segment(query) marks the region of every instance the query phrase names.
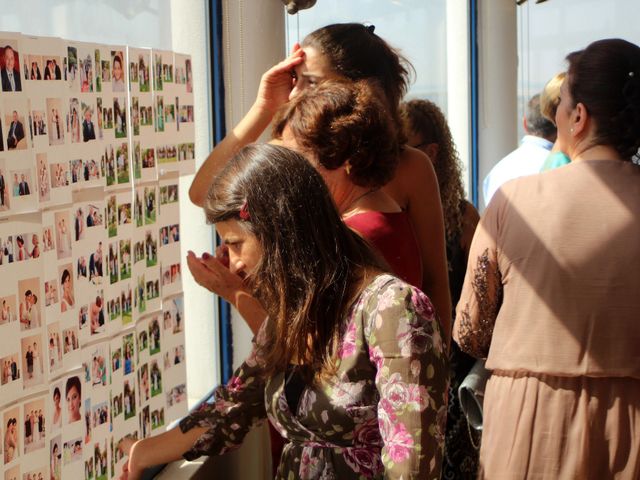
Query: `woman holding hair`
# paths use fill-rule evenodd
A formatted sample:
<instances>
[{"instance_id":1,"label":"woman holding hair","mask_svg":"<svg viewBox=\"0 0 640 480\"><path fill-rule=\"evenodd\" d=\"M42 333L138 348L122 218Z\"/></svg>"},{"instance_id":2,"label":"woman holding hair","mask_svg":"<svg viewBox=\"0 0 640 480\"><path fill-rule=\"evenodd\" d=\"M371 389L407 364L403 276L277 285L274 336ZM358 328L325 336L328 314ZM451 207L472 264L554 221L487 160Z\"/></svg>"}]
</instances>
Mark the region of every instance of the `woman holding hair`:
<instances>
[{"instance_id":1,"label":"woman holding hair","mask_svg":"<svg viewBox=\"0 0 640 480\"><path fill-rule=\"evenodd\" d=\"M302 46L296 44L290 56L266 72L262 77L256 100L250 110L236 127L212 152L199 170L189 191L191 200L198 205L203 206L211 179L241 147L257 139L270 124L278 109L306 88L314 88L324 80L337 78L347 81L367 80L377 84L382 88L387 108L399 127L398 106L407 88L410 64L374 32L374 27L351 23L329 25L309 34L303 41ZM383 189L410 217L418 242L422 267L422 288L432 299L446 335L450 330L451 301L449 297L442 212L433 167L423 153L406 146L401 150L395 174ZM234 290L228 286L234 281L222 272L217 272L219 282L213 288Z\"/></svg>"},{"instance_id":2,"label":"woman holding hair","mask_svg":"<svg viewBox=\"0 0 640 480\"><path fill-rule=\"evenodd\" d=\"M638 478L640 467L640 365L638 313L640 309L640 167L637 163L640 135L640 47L618 38L594 42L585 49L571 54L556 114L559 148L570 156L571 163L561 168L507 182L498 191L482 217L471 246L470 261L456 317L454 337L463 350L477 357L487 357L486 367L493 372L485 391L483 436L480 458L481 478L561 478Z\"/></svg>"},{"instance_id":3,"label":"woman holding hair","mask_svg":"<svg viewBox=\"0 0 640 480\"><path fill-rule=\"evenodd\" d=\"M412 100L402 104L401 111L409 145L425 152L432 161L437 175L444 216L450 292L453 306L458 302L465 274L471 242L480 216L474 206L466 200L462 179L460 160L445 117L443 113L436 104L428 100ZM450 378L447 423L447 430L443 463L443 478L476 478L478 464L478 449L474 444L480 443L471 439L473 434L461 409L458 397L458 388L475 363L476 359L462 352L454 342L450 351Z\"/></svg>"},{"instance_id":4,"label":"woman holding hair","mask_svg":"<svg viewBox=\"0 0 640 480\"><path fill-rule=\"evenodd\" d=\"M205 405L181 421L180 427L158 436L136 442L127 439L124 450L131 453L123 477L137 480L143 468L184 457L193 458L203 454L221 454L238 445L253 425L267 417L289 441L284 450L276 478L354 478L370 477L439 478L446 399L446 351L430 300L418 290L386 272L365 242L342 222L325 185L316 170L299 154L276 145L248 146L232 159L212 184L205 209L209 221L214 222L228 246L232 271L245 278L270 315L257 335L252 352L227 385L217 389L215 405ZM196 280L205 286L209 278L204 261L190 253L187 260ZM400 391L406 394L402 400L393 393Z\"/></svg>"}]
</instances>

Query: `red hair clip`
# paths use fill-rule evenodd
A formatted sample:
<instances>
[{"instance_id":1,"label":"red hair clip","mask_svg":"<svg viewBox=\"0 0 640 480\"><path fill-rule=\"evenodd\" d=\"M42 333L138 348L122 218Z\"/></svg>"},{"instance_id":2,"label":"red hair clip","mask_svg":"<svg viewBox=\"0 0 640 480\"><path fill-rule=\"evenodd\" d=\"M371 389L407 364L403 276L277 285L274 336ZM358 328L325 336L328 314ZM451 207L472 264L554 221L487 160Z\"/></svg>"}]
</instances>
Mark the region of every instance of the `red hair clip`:
<instances>
[{"instance_id":1,"label":"red hair clip","mask_svg":"<svg viewBox=\"0 0 640 480\"><path fill-rule=\"evenodd\" d=\"M248 208L248 204L246 200L245 201L241 207L239 212L239 216L241 220L245 221L249 221L250 220L250 216Z\"/></svg>"}]
</instances>

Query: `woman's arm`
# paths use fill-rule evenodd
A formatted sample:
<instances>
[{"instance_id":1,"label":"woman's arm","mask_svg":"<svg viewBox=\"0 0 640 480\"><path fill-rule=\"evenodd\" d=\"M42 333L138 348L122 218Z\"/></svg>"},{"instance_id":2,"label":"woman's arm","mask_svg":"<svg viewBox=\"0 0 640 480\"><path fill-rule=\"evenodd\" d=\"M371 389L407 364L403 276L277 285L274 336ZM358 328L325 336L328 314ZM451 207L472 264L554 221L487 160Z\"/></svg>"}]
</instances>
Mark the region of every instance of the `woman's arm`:
<instances>
[{"instance_id":1,"label":"woman's arm","mask_svg":"<svg viewBox=\"0 0 640 480\"><path fill-rule=\"evenodd\" d=\"M122 447L125 454L129 454L129 459L123 468L122 479L137 480L145 468L177 460L182 457L191 460L203 455L217 455L226 453L240 446L246 434L255 424L266 417L264 389L265 381L262 367L263 363L259 355L260 346L265 340L265 331L263 328L255 338L252 352L225 385L216 388L211 403L204 403L197 409L182 419L178 427L157 436L138 441L126 440Z\"/></svg>"},{"instance_id":2,"label":"woman's arm","mask_svg":"<svg viewBox=\"0 0 640 480\"><path fill-rule=\"evenodd\" d=\"M385 478L430 479L439 479L444 446L448 380L449 374L445 344L430 301L423 293L403 283L397 282L386 286L374 299L375 307L368 309L365 335L369 349L370 359L377 369L376 384L380 397L378 408L378 420L383 441L382 460L385 470Z\"/></svg>"},{"instance_id":3,"label":"woman's arm","mask_svg":"<svg viewBox=\"0 0 640 480\"><path fill-rule=\"evenodd\" d=\"M443 216L437 180L434 169L428 157L422 151L406 146L401 156L396 176L384 189L408 212L415 231L421 255L423 275L422 289L434 304L447 345L450 341L451 323L451 302L448 277Z\"/></svg>"},{"instance_id":4,"label":"woman's arm","mask_svg":"<svg viewBox=\"0 0 640 480\"><path fill-rule=\"evenodd\" d=\"M498 264L497 251L498 221L499 212L503 203L504 195L500 188L495 194L485 212L478 225L470 247L466 273L459 302L456 309L456 319L453 331L453 337L463 351L477 358L487 358L492 338L494 325L502 302L502 279Z\"/></svg>"},{"instance_id":5,"label":"woman's arm","mask_svg":"<svg viewBox=\"0 0 640 480\"><path fill-rule=\"evenodd\" d=\"M256 100L249 111L230 133L214 148L197 172L189 191L190 201L199 206L203 206L211 181L226 164L229 159L239 150L246 145L257 140L258 138L269 125L276 111L286 102L293 87L293 79L291 72L295 66L303 62L304 58L304 51L296 44L290 56L270 69L262 76Z\"/></svg>"}]
</instances>

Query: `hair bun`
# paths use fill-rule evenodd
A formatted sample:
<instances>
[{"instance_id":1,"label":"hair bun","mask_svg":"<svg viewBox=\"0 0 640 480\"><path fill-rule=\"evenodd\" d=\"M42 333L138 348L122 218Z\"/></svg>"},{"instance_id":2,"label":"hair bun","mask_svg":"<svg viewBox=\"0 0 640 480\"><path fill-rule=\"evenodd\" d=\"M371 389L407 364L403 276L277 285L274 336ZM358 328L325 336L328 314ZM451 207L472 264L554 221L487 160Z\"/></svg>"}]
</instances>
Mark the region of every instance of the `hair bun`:
<instances>
[{"instance_id":1,"label":"hair bun","mask_svg":"<svg viewBox=\"0 0 640 480\"><path fill-rule=\"evenodd\" d=\"M370 26L369 24L366 28L369 33L373 34L375 30L375 25L371 24Z\"/></svg>"}]
</instances>

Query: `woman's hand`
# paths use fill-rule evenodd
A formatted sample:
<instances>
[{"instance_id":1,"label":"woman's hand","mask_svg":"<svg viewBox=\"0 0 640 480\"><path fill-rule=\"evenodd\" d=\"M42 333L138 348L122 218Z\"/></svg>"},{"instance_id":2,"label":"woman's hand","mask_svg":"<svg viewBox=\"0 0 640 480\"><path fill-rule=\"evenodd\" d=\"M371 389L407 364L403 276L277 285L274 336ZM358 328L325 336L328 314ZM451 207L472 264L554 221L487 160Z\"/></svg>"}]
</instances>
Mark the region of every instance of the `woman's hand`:
<instances>
[{"instance_id":1,"label":"woman's hand","mask_svg":"<svg viewBox=\"0 0 640 480\"><path fill-rule=\"evenodd\" d=\"M304 52L297 42L293 48L291 54L284 60L275 65L262 75L256 99L254 106L259 109L267 111L272 115L284 104L288 101L290 93L294 85L294 77L292 73L295 67L304 62Z\"/></svg>"},{"instance_id":2,"label":"woman's hand","mask_svg":"<svg viewBox=\"0 0 640 480\"><path fill-rule=\"evenodd\" d=\"M205 252L199 259L192 251L188 251L187 260L188 267L197 283L212 292L222 297L231 304L235 305L238 293L247 291L244 285L243 280L240 276L233 273L229 270L229 260L227 251L225 246L218 247L215 257Z\"/></svg>"}]
</instances>

